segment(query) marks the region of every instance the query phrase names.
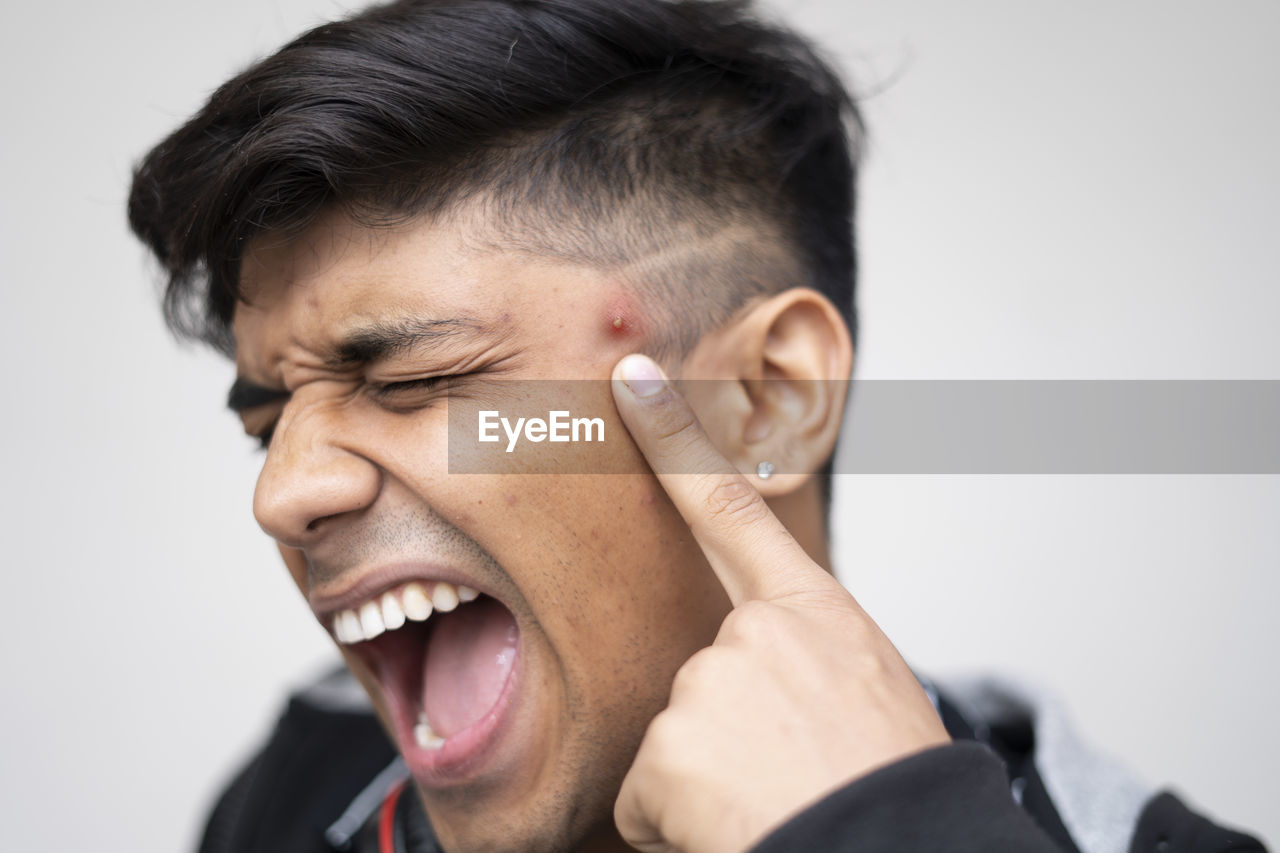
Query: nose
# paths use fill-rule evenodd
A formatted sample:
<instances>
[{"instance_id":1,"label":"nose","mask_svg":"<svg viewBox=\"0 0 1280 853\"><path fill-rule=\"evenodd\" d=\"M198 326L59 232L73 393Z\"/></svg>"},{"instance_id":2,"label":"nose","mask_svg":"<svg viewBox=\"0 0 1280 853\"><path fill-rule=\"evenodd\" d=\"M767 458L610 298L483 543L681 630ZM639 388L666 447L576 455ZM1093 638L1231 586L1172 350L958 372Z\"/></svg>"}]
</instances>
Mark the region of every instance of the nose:
<instances>
[{"instance_id":1,"label":"nose","mask_svg":"<svg viewBox=\"0 0 1280 853\"><path fill-rule=\"evenodd\" d=\"M254 492L254 515L260 526L278 542L294 548L305 549L341 520L372 505L380 490L381 476L378 467L343 441L345 420L339 407L321 403L308 405L296 398L288 403L277 424Z\"/></svg>"}]
</instances>

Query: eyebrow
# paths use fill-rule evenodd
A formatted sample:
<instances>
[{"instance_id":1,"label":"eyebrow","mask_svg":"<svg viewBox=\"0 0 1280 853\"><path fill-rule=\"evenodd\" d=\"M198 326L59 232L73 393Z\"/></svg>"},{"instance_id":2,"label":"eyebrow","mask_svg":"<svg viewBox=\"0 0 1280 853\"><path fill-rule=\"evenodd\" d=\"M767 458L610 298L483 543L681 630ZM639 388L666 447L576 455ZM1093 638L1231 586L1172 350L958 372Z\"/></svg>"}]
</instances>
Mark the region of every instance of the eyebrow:
<instances>
[{"instance_id":1,"label":"eyebrow","mask_svg":"<svg viewBox=\"0 0 1280 853\"><path fill-rule=\"evenodd\" d=\"M414 319L391 322L379 322L358 328L348 333L324 358L326 367L333 370L347 370L404 353L429 342L433 343L462 334L476 331L481 327L474 321L463 317L439 320ZM284 389L261 385L239 375L234 381L227 395L227 407L236 414L261 406L289 399L290 392Z\"/></svg>"},{"instance_id":2,"label":"eyebrow","mask_svg":"<svg viewBox=\"0 0 1280 853\"><path fill-rule=\"evenodd\" d=\"M472 320L461 318L438 320L411 319L392 322L378 322L350 331L326 359L327 366L337 369L346 369L374 362L409 351L427 342L435 342L479 329L479 325Z\"/></svg>"}]
</instances>

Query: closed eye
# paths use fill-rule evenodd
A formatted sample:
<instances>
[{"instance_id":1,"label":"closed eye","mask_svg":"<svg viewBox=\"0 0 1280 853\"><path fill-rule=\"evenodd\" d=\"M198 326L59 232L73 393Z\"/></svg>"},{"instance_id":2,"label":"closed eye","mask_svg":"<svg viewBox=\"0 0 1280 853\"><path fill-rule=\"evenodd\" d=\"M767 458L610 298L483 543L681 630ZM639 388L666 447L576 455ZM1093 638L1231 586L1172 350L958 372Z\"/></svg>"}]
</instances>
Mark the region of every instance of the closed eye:
<instances>
[{"instance_id":1,"label":"closed eye","mask_svg":"<svg viewBox=\"0 0 1280 853\"><path fill-rule=\"evenodd\" d=\"M439 375L385 383L374 383L369 386L371 393L378 397L391 397L408 392L429 390L433 391L438 390L450 380L453 376Z\"/></svg>"},{"instance_id":2,"label":"closed eye","mask_svg":"<svg viewBox=\"0 0 1280 853\"><path fill-rule=\"evenodd\" d=\"M399 381L379 383L370 381L367 386L367 393L376 403L389 411L407 413L429 406L450 390L460 376L455 374L422 377Z\"/></svg>"},{"instance_id":3,"label":"closed eye","mask_svg":"<svg viewBox=\"0 0 1280 853\"><path fill-rule=\"evenodd\" d=\"M392 409L412 410L429 401L425 399L417 399L413 395L417 394L422 398L435 397L443 390L448 388L451 380L458 379L459 375L438 375L399 381L367 384L368 391L380 404ZM258 445L257 449L264 452L269 448L278 420L274 420L262 430L251 435Z\"/></svg>"},{"instance_id":4,"label":"closed eye","mask_svg":"<svg viewBox=\"0 0 1280 853\"><path fill-rule=\"evenodd\" d=\"M431 376L407 380L387 383L375 384L371 386L374 392L379 394L386 393L396 393L401 391L428 388L433 388L451 377L448 376Z\"/></svg>"}]
</instances>

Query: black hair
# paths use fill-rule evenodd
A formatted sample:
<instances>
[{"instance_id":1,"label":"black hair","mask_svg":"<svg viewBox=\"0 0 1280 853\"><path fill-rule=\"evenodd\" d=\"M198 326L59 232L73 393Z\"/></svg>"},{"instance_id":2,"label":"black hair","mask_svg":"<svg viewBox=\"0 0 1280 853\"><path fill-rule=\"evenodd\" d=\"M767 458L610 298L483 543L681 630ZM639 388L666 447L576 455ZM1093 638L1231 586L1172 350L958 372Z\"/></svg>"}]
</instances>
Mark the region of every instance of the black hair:
<instances>
[{"instance_id":1,"label":"black hair","mask_svg":"<svg viewBox=\"0 0 1280 853\"><path fill-rule=\"evenodd\" d=\"M634 284L656 290L672 322L653 325L674 331L651 345L660 354L680 353L754 295L808 284L832 299L855 334L853 217L859 118L840 80L801 37L755 18L746 0L399 0L311 30L222 85L197 114L145 156L135 171L128 209L130 226L160 260L166 275L165 316L174 332L232 353L231 319L240 294L240 262L255 235L300 233L322 213L337 208L365 224L389 223L478 203L495 224L494 239L633 271ZM670 252L692 241L707 251Z\"/></svg>"},{"instance_id":2,"label":"black hair","mask_svg":"<svg viewBox=\"0 0 1280 853\"><path fill-rule=\"evenodd\" d=\"M136 170L129 205L130 225L160 260L168 277L165 314L175 332L231 351L229 324L237 297L240 258L250 239L265 230L301 231L324 209L339 205L366 218L406 216L439 209L487 191L506 210L550 209L595 224L619 207L643 211L652 222L721 223L730 215L768 228L788 243L809 283L833 300L854 330L853 165L845 126L857 114L837 78L802 39L751 18L746 2L615 0L404 0L314 29L221 86L201 111L147 155ZM529 223L553 234L556 222Z\"/></svg>"}]
</instances>

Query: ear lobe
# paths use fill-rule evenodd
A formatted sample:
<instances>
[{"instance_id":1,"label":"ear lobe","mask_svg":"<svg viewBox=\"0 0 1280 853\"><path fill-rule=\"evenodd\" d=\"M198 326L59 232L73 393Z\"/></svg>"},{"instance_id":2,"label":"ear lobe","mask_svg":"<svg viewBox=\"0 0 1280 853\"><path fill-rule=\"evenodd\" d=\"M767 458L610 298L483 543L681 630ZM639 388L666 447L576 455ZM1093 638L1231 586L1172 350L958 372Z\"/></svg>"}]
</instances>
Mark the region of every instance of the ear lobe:
<instances>
[{"instance_id":1,"label":"ear lobe","mask_svg":"<svg viewBox=\"0 0 1280 853\"><path fill-rule=\"evenodd\" d=\"M735 461L740 470L755 474L761 461L771 463L774 472L768 478L754 477L758 489L768 497L791 493L823 466L833 451L842 420L852 362L852 347L848 329L836 308L821 294L804 287L784 292L756 306L743 321L756 329L754 362L759 379L746 379L743 384L751 407L741 431L742 458Z\"/></svg>"}]
</instances>

